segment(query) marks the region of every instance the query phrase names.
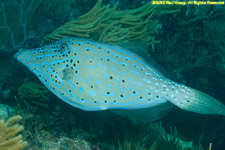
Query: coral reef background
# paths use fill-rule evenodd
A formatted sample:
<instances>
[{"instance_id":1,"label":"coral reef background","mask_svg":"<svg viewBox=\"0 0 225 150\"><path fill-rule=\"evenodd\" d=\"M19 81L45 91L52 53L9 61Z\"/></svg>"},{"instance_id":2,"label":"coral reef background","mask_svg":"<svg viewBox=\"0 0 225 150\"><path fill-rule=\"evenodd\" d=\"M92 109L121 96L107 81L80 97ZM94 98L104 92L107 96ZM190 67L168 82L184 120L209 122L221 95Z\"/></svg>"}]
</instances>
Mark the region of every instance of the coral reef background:
<instances>
[{"instance_id":1,"label":"coral reef background","mask_svg":"<svg viewBox=\"0 0 225 150\"><path fill-rule=\"evenodd\" d=\"M198 146L192 149L207 149L211 142L213 149L222 150L225 146L225 118L220 116L207 115L203 115L182 111L177 108L168 113L164 118L160 120L161 125L144 124L142 125L134 125L126 118L111 113L107 111L103 112L86 112L70 106L64 103L55 96L48 92L38 80L19 64L16 63L12 55L21 48L32 48L39 47L43 44L55 41L50 37L54 34L57 38L57 31L62 32L63 27L74 22L81 25L88 24L88 19L82 16L87 16L89 11L96 6L97 1L80 0L3 0L0 3L0 75L0 104L6 104L1 106L0 119L4 120L15 114L20 114L23 118L21 123L25 129L22 133L23 137L28 143L26 149L85 149L100 150L127 149L131 150L136 149L161 149L165 148L176 149L180 149L182 144L173 139L179 138L185 141L193 141L193 145ZM96 21L83 29L83 31L89 33L87 38L99 40L101 35L94 37L93 32L105 33L105 37L110 36L121 37L120 30L124 31L123 35L128 35L131 28L136 27L139 29L144 26L151 31L146 34L141 32L134 34L135 36L126 36L117 41L112 40L114 44L124 41L132 41L131 37L144 34L144 36L138 39L148 43L147 53L166 70L166 76L177 82L182 83L202 91L216 98L225 103L225 95L224 91L225 87L225 32L224 25L225 19L224 6L218 5L197 6L193 5L164 7L162 6L151 6L147 9L141 10L150 10L148 14L138 19L131 18L135 26L115 22L116 13L130 13L134 10L140 8L145 8L144 5L152 2L148 0L105 0L98 7L99 14L91 18ZM67 36L85 37L88 34L72 34L63 32ZM106 25L110 31L115 31L114 34L103 30ZM172 140L168 139L167 135L173 135ZM177 129L177 133L170 129L174 127ZM98 16L106 12L103 18ZM2 129L0 129L0 139L1 135ZM143 24L139 24L141 19ZM93 27L98 27L95 31ZM47 140L49 144L45 144ZM20 139L21 137L15 136Z\"/></svg>"},{"instance_id":2,"label":"coral reef background","mask_svg":"<svg viewBox=\"0 0 225 150\"><path fill-rule=\"evenodd\" d=\"M22 119L22 117L18 115L10 118L5 122L4 120L0 120L0 149L3 150L22 150L27 144L27 142L22 140L22 136L20 135L16 135L24 129L24 127L20 125L16 124L14 124Z\"/></svg>"}]
</instances>

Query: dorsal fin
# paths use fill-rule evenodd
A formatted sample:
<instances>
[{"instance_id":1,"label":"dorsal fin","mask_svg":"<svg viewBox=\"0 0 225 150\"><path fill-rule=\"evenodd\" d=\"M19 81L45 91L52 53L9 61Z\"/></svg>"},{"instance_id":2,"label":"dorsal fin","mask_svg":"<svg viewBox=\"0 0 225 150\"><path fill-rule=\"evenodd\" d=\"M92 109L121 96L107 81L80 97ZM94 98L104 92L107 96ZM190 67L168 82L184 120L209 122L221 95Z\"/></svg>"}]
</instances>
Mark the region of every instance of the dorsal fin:
<instances>
[{"instance_id":1,"label":"dorsal fin","mask_svg":"<svg viewBox=\"0 0 225 150\"><path fill-rule=\"evenodd\" d=\"M164 75L162 74L167 74L166 70L155 61L150 55L148 51L148 45L146 43L139 41L133 41L131 42L124 42L117 44L120 48L133 52L133 53L137 55L135 56L139 58L137 59L143 60L146 64L150 66L155 70L162 76Z\"/></svg>"},{"instance_id":2,"label":"dorsal fin","mask_svg":"<svg viewBox=\"0 0 225 150\"><path fill-rule=\"evenodd\" d=\"M150 56L148 52L148 45L146 43L139 41L134 41L130 42L123 42L118 44L118 46L119 46L126 49L131 51L137 55L145 59L147 59L148 56Z\"/></svg>"}]
</instances>

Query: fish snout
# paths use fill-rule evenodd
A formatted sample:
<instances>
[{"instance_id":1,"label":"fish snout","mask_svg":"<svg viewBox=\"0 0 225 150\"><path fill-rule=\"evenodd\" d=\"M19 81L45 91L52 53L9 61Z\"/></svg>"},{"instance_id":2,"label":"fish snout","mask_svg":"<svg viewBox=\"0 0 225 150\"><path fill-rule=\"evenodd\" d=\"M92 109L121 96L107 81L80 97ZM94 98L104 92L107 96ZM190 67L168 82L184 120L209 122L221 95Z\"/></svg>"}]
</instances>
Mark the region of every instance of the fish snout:
<instances>
[{"instance_id":1,"label":"fish snout","mask_svg":"<svg viewBox=\"0 0 225 150\"><path fill-rule=\"evenodd\" d=\"M25 62L27 58L26 59L28 51L29 50L24 49L20 49L19 52L18 51L15 55L14 53L14 58L23 63L25 63Z\"/></svg>"}]
</instances>

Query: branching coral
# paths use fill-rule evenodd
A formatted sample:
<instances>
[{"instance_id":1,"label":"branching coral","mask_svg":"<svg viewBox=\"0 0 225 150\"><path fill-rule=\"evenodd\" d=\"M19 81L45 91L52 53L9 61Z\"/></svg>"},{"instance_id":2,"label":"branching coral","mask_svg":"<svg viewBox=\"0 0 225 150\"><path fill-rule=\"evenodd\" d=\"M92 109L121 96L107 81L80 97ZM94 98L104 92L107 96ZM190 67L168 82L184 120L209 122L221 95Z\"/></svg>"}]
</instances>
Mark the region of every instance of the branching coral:
<instances>
[{"instance_id":1,"label":"branching coral","mask_svg":"<svg viewBox=\"0 0 225 150\"><path fill-rule=\"evenodd\" d=\"M3 52L8 52L13 51L22 46L26 40L28 35L27 32L27 27L29 15L33 7L33 0L25 0L17 1L13 0L15 1L0 1L0 33L1 31L0 38L0 52L5 51Z\"/></svg>"},{"instance_id":2,"label":"branching coral","mask_svg":"<svg viewBox=\"0 0 225 150\"><path fill-rule=\"evenodd\" d=\"M40 0L38 5L34 10L32 15L32 19L29 25L33 26L37 26L40 24L38 23L37 23L42 17L49 18L47 19L52 18L57 21L63 23L65 22L69 15L72 11L72 7L71 7L75 1L73 0Z\"/></svg>"},{"instance_id":3,"label":"branching coral","mask_svg":"<svg viewBox=\"0 0 225 150\"><path fill-rule=\"evenodd\" d=\"M222 60L224 64L225 62L225 30L224 28L225 14L224 14L219 17L215 19L208 19L204 20L203 28L204 36L205 34L205 39L208 43L211 48L211 51L215 51L215 55L216 55Z\"/></svg>"},{"instance_id":4,"label":"branching coral","mask_svg":"<svg viewBox=\"0 0 225 150\"><path fill-rule=\"evenodd\" d=\"M120 42L128 41L132 41L139 40L145 42L149 45L154 44L152 43L157 43L152 35L161 27L157 20L152 19L154 15L158 15L162 14L171 13L179 11L179 9L170 10L169 8L163 8L153 5L149 2L139 8L131 10L121 11L116 10L118 4L115 4L112 8L108 5L102 5L102 0L98 0L95 6L87 13L75 20L67 23L57 29L52 33L45 37L41 44L44 45L68 37L79 37L93 39L100 42L104 42L110 44L116 44Z\"/></svg>"},{"instance_id":5,"label":"branching coral","mask_svg":"<svg viewBox=\"0 0 225 150\"><path fill-rule=\"evenodd\" d=\"M16 135L24 129L24 127L18 124L14 124L16 123L22 119L22 117L20 115L9 118L5 123L4 120L0 120L0 150L22 150L27 144L27 142L22 140L22 135Z\"/></svg>"},{"instance_id":6,"label":"branching coral","mask_svg":"<svg viewBox=\"0 0 225 150\"><path fill-rule=\"evenodd\" d=\"M182 79L182 75L185 73L194 71L192 70L198 68L208 67L212 59L213 55L211 55L212 52L207 49L203 46L195 46L193 43L187 42L185 44L179 45L175 48L166 48L167 44L165 44L165 48L158 49L153 53L152 54L158 62L168 70L169 74L166 75L171 78L177 77L174 79Z\"/></svg>"},{"instance_id":7,"label":"branching coral","mask_svg":"<svg viewBox=\"0 0 225 150\"><path fill-rule=\"evenodd\" d=\"M212 75L208 75L220 66L222 71L224 69L221 65L221 61L225 63L225 50L224 52L225 44L224 40L225 36L224 24L225 18L223 12L216 13L216 10L214 16L220 15L220 17L210 17L205 18L200 15L193 17L188 21L185 16L179 14L177 19L175 23L171 20L166 20L168 24L164 26L165 30L160 36L161 44L155 47L156 51L152 52L150 51L152 57L164 67L169 71L167 77L173 79L178 80L183 83L191 81L191 75L195 78L193 73L201 72L200 75L205 74L203 75L209 79ZM206 87L209 85L209 81L205 80L202 75L201 78L202 83L206 83L205 85L201 85L201 87ZM184 79L185 76L188 76L188 78ZM195 85L200 85L199 82ZM206 13L200 12L204 15ZM172 21L173 23L168 23ZM171 26L173 24L176 26ZM210 72L209 70L213 68Z\"/></svg>"}]
</instances>

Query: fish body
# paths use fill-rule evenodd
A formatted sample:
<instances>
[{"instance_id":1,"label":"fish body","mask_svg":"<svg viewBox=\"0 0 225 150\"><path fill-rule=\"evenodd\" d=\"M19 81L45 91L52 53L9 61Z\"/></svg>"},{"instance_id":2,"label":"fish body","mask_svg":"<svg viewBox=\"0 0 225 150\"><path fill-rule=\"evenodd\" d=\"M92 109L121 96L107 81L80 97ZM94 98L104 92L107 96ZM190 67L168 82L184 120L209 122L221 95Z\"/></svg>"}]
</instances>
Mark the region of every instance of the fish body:
<instances>
[{"instance_id":1,"label":"fish body","mask_svg":"<svg viewBox=\"0 0 225 150\"><path fill-rule=\"evenodd\" d=\"M21 49L15 56L15 58L25 65L28 69L34 73L47 88L65 102L81 109L91 111L111 109L138 109L149 108L169 102L177 106L182 109L204 114L225 114L225 106L220 102L210 96L181 84L172 81L166 78L152 67L146 63L143 59L130 51L117 46L111 46L106 44L84 39L72 38L67 38L44 47L27 50Z\"/></svg>"}]
</instances>

